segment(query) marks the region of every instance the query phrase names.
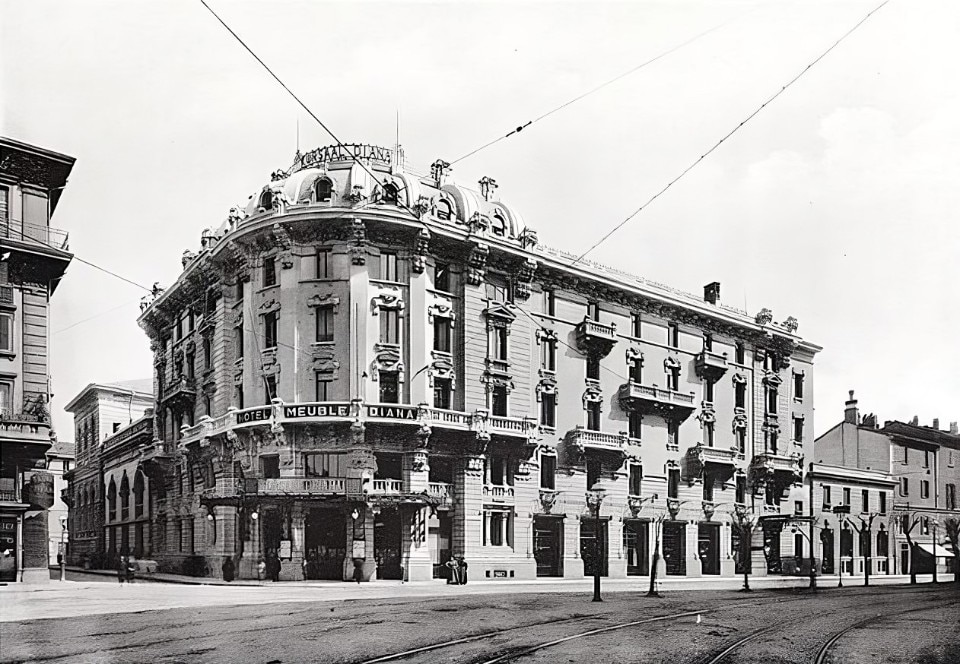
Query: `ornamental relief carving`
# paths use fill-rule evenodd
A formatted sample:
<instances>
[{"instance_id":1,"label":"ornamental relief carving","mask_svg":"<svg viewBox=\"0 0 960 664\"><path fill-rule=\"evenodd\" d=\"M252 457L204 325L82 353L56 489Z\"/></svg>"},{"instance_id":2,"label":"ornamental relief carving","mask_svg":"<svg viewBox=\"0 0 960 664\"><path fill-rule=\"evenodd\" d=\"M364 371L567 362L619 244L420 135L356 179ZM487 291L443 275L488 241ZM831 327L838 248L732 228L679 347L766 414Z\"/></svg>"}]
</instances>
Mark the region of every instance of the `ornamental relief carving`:
<instances>
[{"instance_id":1,"label":"ornamental relief carving","mask_svg":"<svg viewBox=\"0 0 960 664\"><path fill-rule=\"evenodd\" d=\"M391 289L396 292L392 292L383 290L371 299L372 315L377 317L380 309L386 309L397 310L402 314L406 305L403 300L399 289Z\"/></svg>"},{"instance_id":2,"label":"ornamental relief carving","mask_svg":"<svg viewBox=\"0 0 960 664\"><path fill-rule=\"evenodd\" d=\"M415 241L414 252L411 265L413 271L418 274L424 272L426 265L426 258L429 247L431 236L428 230L421 228L418 233ZM425 197L421 196L415 209L419 211L421 217L426 211L424 203L426 201Z\"/></svg>"},{"instance_id":3,"label":"ornamental relief carving","mask_svg":"<svg viewBox=\"0 0 960 664\"><path fill-rule=\"evenodd\" d=\"M536 398L538 402L542 401L542 394L556 395L558 394L557 381L555 377L551 375L541 378L536 387Z\"/></svg>"},{"instance_id":4,"label":"ornamental relief carving","mask_svg":"<svg viewBox=\"0 0 960 664\"><path fill-rule=\"evenodd\" d=\"M586 379L586 388L582 396L583 407L586 409L588 403L603 403L603 395L598 381L591 379Z\"/></svg>"},{"instance_id":5,"label":"ornamental relief carving","mask_svg":"<svg viewBox=\"0 0 960 664\"><path fill-rule=\"evenodd\" d=\"M374 347L375 358L371 367L371 381L378 382L380 371L394 372L398 372L398 382L403 383L405 367L401 356L399 347L394 345L376 343Z\"/></svg>"},{"instance_id":6,"label":"ornamental relief carving","mask_svg":"<svg viewBox=\"0 0 960 664\"><path fill-rule=\"evenodd\" d=\"M428 371L429 386L434 388L434 380L437 378L450 380L450 390L456 390L456 375L454 366L449 356L438 356L435 350L432 354L433 360Z\"/></svg>"},{"instance_id":7,"label":"ornamental relief carving","mask_svg":"<svg viewBox=\"0 0 960 664\"><path fill-rule=\"evenodd\" d=\"M489 247L484 243L477 243L471 250L467 260L467 268L466 279L469 285L478 286L482 284L486 275L486 264L489 253Z\"/></svg>"},{"instance_id":8,"label":"ornamental relief carving","mask_svg":"<svg viewBox=\"0 0 960 664\"><path fill-rule=\"evenodd\" d=\"M307 306L311 308L320 307L331 307L334 314L337 314L340 302L340 298L336 295L332 293L327 293L325 294L316 294L307 299Z\"/></svg>"},{"instance_id":9,"label":"ornamental relief carving","mask_svg":"<svg viewBox=\"0 0 960 664\"><path fill-rule=\"evenodd\" d=\"M527 258L520 265L516 272L515 291L516 297L524 300L528 299L531 293L530 287L536 271L539 265L538 261Z\"/></svg>"},{"instance_id":10,"label":"ornamental relief carving","mask_svg":"<svg viewBox=\"0 0 960 664\"><path fill-rule=\"evenodd\" d=\"M747 384L747 377L743 374L738 372L733 374L732 378L732 382L734 385L741 384Z\"/></svg>"},{"instance_id":11,"label":"ornamental relief carving","mask_svg":"<svg viewBox=\"0 0 960 664\"><path fill-rule=\"evenodd\" d=\"M455 327L456 314L452 306L448 303L438 302L427 307L427 316L429 324L433 324L435 317L449 319L451 327Z\"/></svg>"},{"instance_id":12,"label":"ornamental relief carving","mask_svg":"<svg viewBox=\"0 0 960 664\"><path fill-rule=\"evenodd\" d=\"M670 356L664 360L664 371L669 372L681 369L682 366L680 361L676 357Z\"/></svg>"},{"instance_id":13,"label":"ornamental relief carving","mask_svg":"<svg viewBox=\"0 0 960 664\"><path fill-rule=\"evenodd\" d=\"M537 344L539 345L543 342L556 342L558 339L558 334L554 329L543 327L536 329L535 336Z\"/></svg>"},{"instance_id":14,"label":"ornamental relief carving","mask_svg":"<svg viewBox=\"0 0 960 664\"><path fill-rule=\"evenodd\" d=\"M258 308L258 312L261 314L265 314L275 312L280 310L281 304L279 300L275 298L270 298L269 300L265 300Z\"/></svg>"}]
</instances>

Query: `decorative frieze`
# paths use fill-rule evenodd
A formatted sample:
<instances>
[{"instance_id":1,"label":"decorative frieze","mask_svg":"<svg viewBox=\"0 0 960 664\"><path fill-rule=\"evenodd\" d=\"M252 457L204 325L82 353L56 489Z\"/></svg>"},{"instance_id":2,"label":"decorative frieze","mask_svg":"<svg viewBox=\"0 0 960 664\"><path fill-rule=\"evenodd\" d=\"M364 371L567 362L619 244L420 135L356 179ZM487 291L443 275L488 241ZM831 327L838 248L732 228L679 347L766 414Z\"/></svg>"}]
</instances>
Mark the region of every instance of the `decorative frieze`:
<instances>
[{"instance_id":1,"label":"decorative frieze","mask_svg":"<svg viewBox=\"0 0 960 664\"><path fill-rule=\"evenodd\" d=\"M473 286L478 286L482 284L485 278L487 260L489 253L489 246L484 243L476 243L470 251L467 261L467 268L466 279L467 283Z\"/></svg>"},{"instance_id":2,"label":"decorative frieze","mask_svg":"<svg viewBox=\"0 0 960 664\"><path fill-rule=\"evenodd\" d=\"M539 262L528 258L523 261L517 269L514 292L516 297L523 300L529 299L531 292L531 285Z\"/></svg>"},{"instance_id":3,"label":"decorative frieze","mask_svg":"<svg viewBox=\"0 0 960 664\"><path fill-rule=\"evenodd\" d=\"M316 294L307 299L306 305L311 308L327 307L331 307L334 314L338 314L338 309L340 302L340 298L336 295L332 293L328 293L324 294Z\"/></svg>"},{"instance_id":4,"label":"decorative frieze","mask_svg":"<svg viewBox=\"0 0 960 664\"><path fill-rule=\"evenodd\" d=\"M419 274L424 271L426 264L426 258L429 247L431 236L428 230L421 228L416 237L411 267L415 273ZM417 207L416 205L414 210L421 210L419 202ZM419 201L427 200L422 195ZM419 211L421 217L426 211Z\"/></svg>"}]
</instances>

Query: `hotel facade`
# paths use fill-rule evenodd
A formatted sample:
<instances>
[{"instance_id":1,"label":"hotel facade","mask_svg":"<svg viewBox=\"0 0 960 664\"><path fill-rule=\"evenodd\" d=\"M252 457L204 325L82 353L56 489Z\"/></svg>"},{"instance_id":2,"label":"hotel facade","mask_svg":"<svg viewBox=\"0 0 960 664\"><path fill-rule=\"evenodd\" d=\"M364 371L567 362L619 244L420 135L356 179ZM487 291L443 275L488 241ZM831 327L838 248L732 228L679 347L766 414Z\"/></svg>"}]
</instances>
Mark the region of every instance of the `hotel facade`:
<instances>
[{"instance_id":1,"label":"hotel facade","mask_svg":"<svg viewBox=\"0 0 960 664\"><path fill-rule=\"evenodd\" d=\"M185 252L178 281L145 301L139 322L152 342L155 373L154 442L141 451L139 466L149 479L153 553L162 568L217 576L229 557L240 577L256 578L259 560L279 556L282 579L349 579L358 565L364 579L441 579L452 557L464 556L472 578L584 577L596 570L609 577L648 576L657 550L661 575L735 575L739 542L729 524L736 514L790 515L807 494L802 485L803 454L813 441L813 361L819 347L800 338L793 317L777 323L767 308L754 315L720 303L720 284L708 284L701 298L543 246L515 209L500 200L494 180L484 177L475 190L453 183L448 164L437 160L428 177L410 174L391 149L360 145L328 147L297 155L291 169L280 171L220 226L203 232L199 252ZM771 518L755 537L753 574L782 573L781 552L792 555L794 542L780 534L784 521Z\"/></svg>"}]
</instances>

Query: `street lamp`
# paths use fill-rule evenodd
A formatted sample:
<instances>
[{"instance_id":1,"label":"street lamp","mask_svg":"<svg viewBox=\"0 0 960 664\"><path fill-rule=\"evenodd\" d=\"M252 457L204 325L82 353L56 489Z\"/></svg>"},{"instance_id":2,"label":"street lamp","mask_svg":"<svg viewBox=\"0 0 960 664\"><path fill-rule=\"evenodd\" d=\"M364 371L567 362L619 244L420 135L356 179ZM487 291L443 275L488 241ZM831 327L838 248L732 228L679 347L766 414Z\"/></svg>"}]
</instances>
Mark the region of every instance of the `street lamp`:
<instances>
[{"instance_id":1,"label":"street lamp","mask_svg":"<svg viewBox=\"0 0 960 664\"><path fill-rule=\"evenodd\" d=\"M791 527L791 532L795 534L799 533L808 541L810 549L810 568L809 572L810 580L810 585L809 587L812 592L816 592L817 588L816 583L816 579L814 542L812 536L812 532L809 534L806 533L796 525ZM811 519L811 530L813 530L813 522Z\"/></svg>"},{"instance_id":2,"label":"street lamp","mask_svg":"<svg viewBox=\"0 0 960 664\"><path fill-rule=\"evenodd\" d=\"M65 569L65 558L66 554L65 545L65 537L67 530L67 516L62 514L59 518L61 527L61 537L59 549L59 553L60 580L62 582L66 580Z\"/></svg>"},{"instance_id":3,"label":"street lamp","mask_svg":"<svg viewBox=\"0 0 960 664\"><path fill-rule=\"evenodd\" d=\"M594 589L593 602L602 602L600 591L600 566L601 562L600 558L601 554L600 549L600 509L605 493L603 489L591 490L586 493L586 502L588 507L594 518L594 559L593 563Z\"/></svg>"}]
</instances>

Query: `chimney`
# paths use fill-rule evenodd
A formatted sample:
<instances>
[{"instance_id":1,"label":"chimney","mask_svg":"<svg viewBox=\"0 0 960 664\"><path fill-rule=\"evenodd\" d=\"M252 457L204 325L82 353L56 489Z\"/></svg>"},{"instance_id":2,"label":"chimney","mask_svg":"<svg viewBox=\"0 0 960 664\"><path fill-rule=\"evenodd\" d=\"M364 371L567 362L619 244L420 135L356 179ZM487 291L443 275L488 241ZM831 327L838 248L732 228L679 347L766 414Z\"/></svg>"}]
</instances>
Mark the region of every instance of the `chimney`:
<instances>
[{"instance_id":1,"label":"chimney","mask_svg":"<svg viewBox=\"0 0 960 664\"><path fill-rule=\"evenodd\" d=\"M877 429L877 418L875 414L871 413L864 416L862 422L862 426L868 428Z\"/></svg>"},{"instance_id":2,"label":"chimney","mask_svg":"<svg viewBox=\"0 0 960 664\"><path fill-rule=\"evenodd\" d=\"M939 430L939 419L937 418L933 418L932 424L932 428L936 430Z\"/></svg>"},{"instance_id":3,"label":"chimney","mask_svg":"<svg viewBox=\"0 0 960 664\"><path fill-rule=\"evenodd\" d=\"M919 426L919 420L918 416L915 415L911 421L910 424L914 426Z\"/></svg>"},{"instance_id":4,"label":"chimney","mask_svg":"<svg viewBox=\"0 0 960 664\"><path fill-rule=\"evenodd\" d=\"M958 423L955 421L950 423L949 432L954 435L956 435L960 434L960 430L958 430Z\"/></svg>"},{"instance_id":5,"label":"chimney","mask_svg":"<svg viewBox=\"0 0 960 664\"><path fill-rule=\"evenodd\" d=\"M720 305L720 282L712 282L704 287L704 301L714 305Z\"/></svg>"},{"instance_id":6,"label":"chimney","mask_svg":"<svg viewBox=\"0 0 960 664\"><path fill-rule=\"evenodd\" d=\"M845 411L844 422L847 423L858 424L859 416L857 405L857 401L854 397L854 390L849 390L849 399L845 404Z\"/></svg>"}]
</instances>

